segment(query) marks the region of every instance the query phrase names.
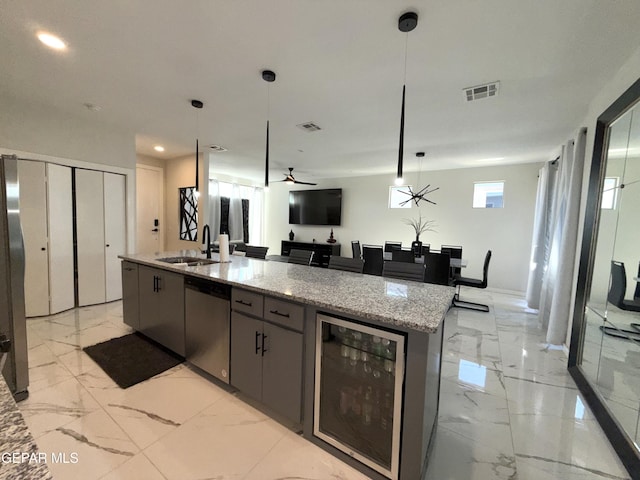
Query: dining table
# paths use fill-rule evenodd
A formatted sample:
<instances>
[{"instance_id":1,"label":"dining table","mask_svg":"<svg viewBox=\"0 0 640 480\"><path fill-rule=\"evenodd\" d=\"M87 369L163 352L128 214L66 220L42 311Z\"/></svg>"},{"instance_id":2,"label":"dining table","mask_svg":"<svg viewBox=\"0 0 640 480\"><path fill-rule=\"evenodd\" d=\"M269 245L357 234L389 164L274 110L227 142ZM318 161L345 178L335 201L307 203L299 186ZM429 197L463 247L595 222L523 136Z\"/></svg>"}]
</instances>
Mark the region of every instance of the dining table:
<instances>
[{"instance_id":1,"label":"dining table","mask_svg":"<svg viewBox=\"0 0 640 480\"><path fill-rule=\"evenodd\" d=\"M450 258L450 266L453 268L466 268L468 264L468 260L463 258L462 259L458 258ZM383 259L386 261L392 261L392 252L383 252ZM418 256L420 257L415 257L414 262L417 263L424 263L424 256Z\"/></svg>"}]
</instances>

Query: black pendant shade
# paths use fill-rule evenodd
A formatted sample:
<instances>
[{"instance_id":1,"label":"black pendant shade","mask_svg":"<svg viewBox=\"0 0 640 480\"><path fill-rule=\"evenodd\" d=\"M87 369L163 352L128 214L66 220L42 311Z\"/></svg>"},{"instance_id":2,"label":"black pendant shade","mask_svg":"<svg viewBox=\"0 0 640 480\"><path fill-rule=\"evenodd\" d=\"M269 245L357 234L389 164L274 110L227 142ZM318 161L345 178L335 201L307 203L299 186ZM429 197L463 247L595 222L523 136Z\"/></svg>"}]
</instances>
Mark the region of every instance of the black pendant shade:
<instances>
[{"instance_id":1,"label":"black pendant shade","mask_svg":"<svg viewBox=\"0 0 640 480\"><path fill-rule=\"evenodd\" d=\"M403 164L404 142L405 101L406 91L406 69L407 45L405 45L404 81L402 95L402 100L399 141L398 156L397 171L396 184L401 184L403 181ZM407 33L413 30L417 26L418 16L416 12L406 12L398 18L398 29L402 32Z\"/></svg>"},{"instance_id":2,"label":"black pendant shade","mask_svg":"<svg viewBox=\"0 0 640 480\"><path fill-rule=\"evenodd\" d=\"M399 145L398 156L397 175L396 179L403 179L403 160L404 138L404 130L405 108L405 94L406 86L403 84L402 103L401 113L400 130Z\"/></svg>"},{"instance_id":3,"label":"black pendant shade","mask_svg":"<svg viewBox=\"0 0 640 480\"><path fill-rule=\"evenodd\" d=\"M269 187L269 112L269 91L267 85L267 113L266 136L266 141L265 164L265 183L264 185L265 189ZM275 81L276 75L273 71L269 70L262 70L262 77L266 82L271 83Z\"/></svg>"},{"instance_id":4,"label":"black pendant shade","mask_svg":"<svg viewBox=\"0 0 640 480\"><path fill-rule=\"evenodd\" d=\"M195 180L195 189L197 195L199 192L199 141L196 137L196 145L195 154L196 159ZM203 102L195 99L191 100L191 104L194 108L199 109L203 109ZM196 126L196 136L198 138L197 124Z\"/></svg>"}]
</instances>

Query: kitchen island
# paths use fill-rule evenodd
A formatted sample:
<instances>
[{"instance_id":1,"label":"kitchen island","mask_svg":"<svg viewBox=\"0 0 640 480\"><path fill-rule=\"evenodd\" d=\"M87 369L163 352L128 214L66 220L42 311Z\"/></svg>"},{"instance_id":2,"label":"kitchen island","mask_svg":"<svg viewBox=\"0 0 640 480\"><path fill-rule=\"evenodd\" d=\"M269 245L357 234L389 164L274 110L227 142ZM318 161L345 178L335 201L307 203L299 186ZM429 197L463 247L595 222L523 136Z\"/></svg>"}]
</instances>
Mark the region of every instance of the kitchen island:
<instances>
[{"instance_id":1,"label":"kitchen island","mask_svg":"<svg viewBox=\"0 0 640 480\"><path fill-rule=\"evenodd\" d=\"M8 387L2 375L0 373L0 480L10 480L14 479L27 480L45 480L53 478L47 465L51 458L50 454L39 452L35 442L29 431Z\"/></svg>"},{"instance_id":2,"label":"kitchen island","mask_svg":"<svg viewBox=\"0 0 640 480\"><path fill-rule=\"evenodd\" d=\"M162 262L159 258L193 256L195 252L123 255L123 310L126 323L190 360L193 350L190 346L191 301L183 286L205 281L217 286L215 291L228 291L229 338L216 343L228 346L227 366L209 373L260 403L278 419L285 419L301 426L305 437L375 479L418 479L423 475L437 421L443 321L454 294L454 288L234 256L231 262L189 266Z\"/></svg>"}]
</instances>

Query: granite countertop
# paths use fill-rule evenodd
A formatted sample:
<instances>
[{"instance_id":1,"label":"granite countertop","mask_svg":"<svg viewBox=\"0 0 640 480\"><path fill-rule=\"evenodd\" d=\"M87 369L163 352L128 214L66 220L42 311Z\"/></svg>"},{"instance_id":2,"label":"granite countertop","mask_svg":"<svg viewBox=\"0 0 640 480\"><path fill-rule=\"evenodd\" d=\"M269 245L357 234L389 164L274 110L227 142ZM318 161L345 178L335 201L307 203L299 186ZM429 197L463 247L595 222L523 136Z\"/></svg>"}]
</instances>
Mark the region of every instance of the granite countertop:
<instances>
[{"instance_id":1,"label":"granite countertop","mask_svg":"<svg viewBox=\"0 0 640 480\"><path fill-rule=\"evenodd\" d=\"M315 267L255 259L232 255L229 263L219 263L201 266L176 266L155 260L159 258L177 256L195 256L193 251L151 253L119 256L123 259L197 277L212 279L250 290L339 312L381 322L408 329L431 333L437 330L451 304L454 293L453 287L393 279ZM212 254L212 259L219 260L219 254Z\"/></svg>"},{"instance_id":2,"label":"granite countertop","mask_svg":"<svg viewBox=\"0 0 640 480\"><path fill-rule=\"evenodd\" d=\"M2 375L0 373L0 480L44 480L53 478L47 465L49 458L45 453L39 452L36 444L31 435Z\"/></svg>"}]
</instances>

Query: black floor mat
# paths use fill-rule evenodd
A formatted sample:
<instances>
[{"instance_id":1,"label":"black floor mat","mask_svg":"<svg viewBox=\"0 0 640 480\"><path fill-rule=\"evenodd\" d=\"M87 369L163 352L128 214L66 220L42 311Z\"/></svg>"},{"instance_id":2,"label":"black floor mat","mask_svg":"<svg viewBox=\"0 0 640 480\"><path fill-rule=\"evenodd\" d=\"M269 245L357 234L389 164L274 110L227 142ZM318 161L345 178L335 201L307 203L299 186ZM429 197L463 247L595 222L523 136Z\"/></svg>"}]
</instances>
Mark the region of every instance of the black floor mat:
<instances>
[{"instance_id":1,"label":"black floor mat","mask_svg":"<svg viewBox=\"0 0 640 480\"><path fill-rule=\"evenodd\" d=\"M610 336L627 340L640 341L640 331L636 331L623 329L618 329L614 327L605 326L601 325L599 328L604 333Z\"/></svg>"},{"instance_id":2,"label":"black floor mat","mask_svg":"<svg viewBox=\"0 0 640 480\"><path fill-rule=\"evenodd\" d=\"M136 332L122 337L112 339L83 349L120 387L124 389L148 379L173 367L183 362L183 358Z\"/></svg>"}]
</instances>

